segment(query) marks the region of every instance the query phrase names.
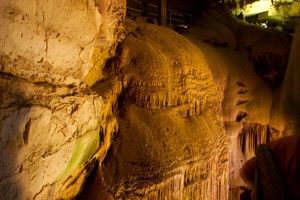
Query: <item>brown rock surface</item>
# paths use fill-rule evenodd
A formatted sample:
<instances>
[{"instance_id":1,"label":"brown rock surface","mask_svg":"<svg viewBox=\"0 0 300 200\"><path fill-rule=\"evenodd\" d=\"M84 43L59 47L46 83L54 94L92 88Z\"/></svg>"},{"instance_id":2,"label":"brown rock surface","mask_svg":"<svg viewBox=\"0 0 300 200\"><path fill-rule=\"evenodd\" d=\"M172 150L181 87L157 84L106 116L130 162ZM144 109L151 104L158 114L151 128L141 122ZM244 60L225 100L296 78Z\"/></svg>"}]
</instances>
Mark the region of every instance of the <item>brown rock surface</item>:
<instances>
[{"instance_id":1,"label":"brown rock surface","mask_svg":"<svg viewBox=\"0 0 300 200\"><path fill-rule=\"evenodd\" d=\"M176 199L226 199L228 175L227 146L222 122L220 98L211 73L201 50L180 35L169 29L147 24L136 24L129 20L126 26L127 35L119 50L120 55L113 60L107 67L107 79L94 85L94 90L103 94L104 88L116 81L120 82L123 88L115 111L119 124L119 129L108 154L98 171L92 186L88 185L81 197L85 198L89 195L92 200L98 190L98 199L112 198L117 199L144 199L148 198L159 199L165 198Z\"/></svg>"},{"instance_id":2,"label":"brown rock surface","mask_svg":"<svg viewBox=\"0 0 300 200\"><path fill-rule=\"evenodd\" d=\"M255 72L248 58L256 59L267 54L282 56L282 67L289 48L288 38L231 20L212 12L205 13L199 27L191 28L186 38L170 29L128 20L126 26L126 39L117 47L124 37L123 23L125 12L125 0L91 1L26 1L1 1L0 32L0 62L1 66L0 89L0 196L6 199L73 199L80 191L84 181L94 167L93 173L81 195L85 199L227 199L229 180L231 189L230 199L237 199L239 194L235 188L245 185L239 178L238 170L244 161L254 155L255 145L282 136L286 125L278 110L277 94ZM94 86L87 89L84 85ZM276 63L272 60L267 65Z\"/></svg>"},{"instance_id":3,"label":"brown rock surface","mask_svg":"<svg viewBox=\"0 0 300 200\"><path fill-rule=\"evenodd\" d=\"M230 179L230 199L240 199L240 193L235 189L245 185L241 179L239 174L239 170L243 163L255 155L255 147L259 144L268 142L291 133L288 126L280 112L279 107L279 90L271 88L270 82L263 80L263 76L255 71L252 60L258 57L269 59L263 59L262 66L270 69L266 73L274 72L282 78L286 67L291 41L285 34L274 31L264 29L238 21L231 17L214 12L210 12L199 19L201 27L195 26L191 28L189 34L184 35L201 49L211 70L223 100L222 101L223 117L228 139L229 151ZM204 30L208 29L223 33L221 34L213 34L214 40L208 36ZM219 28L224 26L230 27L222 31ZM206 18L210 19L209 23L204 23Z\"/></svg>"}]
</instances>

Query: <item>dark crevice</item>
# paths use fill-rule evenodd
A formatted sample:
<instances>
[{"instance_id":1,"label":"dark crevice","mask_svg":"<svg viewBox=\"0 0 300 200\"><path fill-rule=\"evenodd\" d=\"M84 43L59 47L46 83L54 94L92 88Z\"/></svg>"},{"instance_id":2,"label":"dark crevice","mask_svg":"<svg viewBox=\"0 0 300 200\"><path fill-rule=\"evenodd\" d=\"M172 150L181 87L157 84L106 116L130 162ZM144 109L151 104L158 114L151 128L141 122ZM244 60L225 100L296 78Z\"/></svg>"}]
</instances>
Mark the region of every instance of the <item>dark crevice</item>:
<instances>
[{"instance_id":1,"label":"dark crevice","mask_svg":"<svg viewBox=\"0 0 300 200\"><path fill-rule=\"evenodd\" d=\"M99 166L99 161L97 159L93 159L89 164L88 163L85 169L88 173L88 174L83 185L79 193L74 200L85 199L86 199L87 193L90 193L89 189L93 188L92 187L93 181L94 183L96 176L97 178L97 173ZM75 181L78 179L74 179Z\"/></svg>"},{"instance_id":2,"label":"dark crevice","mask_svg":"<svg viewBox=\"0 0 300 200\"><path fill-rule=\"evenodd\" d=\"M242 88L238 90L237 94L244 94L248 92L248 89L246 89Z\"/></svg>"},{"instance_id":3,"label":"dark crevice","mask_svg":"<svg viewBox=\"0 0 300 200\"><path fill-rule=\"evenodd\" d=\"M31 119L26 123L24 132L23 133L23 141L26 146L28 143L29 134L31 123Z\"/></svg>"},{"instance_id":4,"label":"dark crevice","mask_svg":"<svg viewBox=\"0 0 300 200\"><path fill-rule=\"evenodd\" d=\"M247 103L249 100L245 100L239 99L238 100L236 104L237 105L239 105Z\"/></svg>"},{"instance_id":5,"label":"dark crevice","mask_svg":"<svg viewBox=\"0 0 300 200\"><path fill-rule=\"evenodd\" d=\"M236 118L236 121L240 122L241 120L245 118L248 114L248 113L243 111L239 111Z\"/></svg>"},{"instance_id":6,"label":"dark crevice","mask_svg":"<svg viewBox=\"0 0 300 200\"><path fill-rule=\"evenodd\" d=\"M288 55L280 55L272 53L264 53L266 54L256 55L250 56L249 59L250 63L253 65L255 73L259 75L270 87L275 88L279 87L282 83L283 81L286 68L287 67Z\"/></svg>"},{"instance_id":7,"label":"dark crevice","mask_svg":"<svg viewBox=\"0 0 300 200\"><path fill-rule=\"evenodd\" d=\"M237 81L237 85L241 87L246 87L245 83L241 81Z\"/></svg>"}]
</instances>

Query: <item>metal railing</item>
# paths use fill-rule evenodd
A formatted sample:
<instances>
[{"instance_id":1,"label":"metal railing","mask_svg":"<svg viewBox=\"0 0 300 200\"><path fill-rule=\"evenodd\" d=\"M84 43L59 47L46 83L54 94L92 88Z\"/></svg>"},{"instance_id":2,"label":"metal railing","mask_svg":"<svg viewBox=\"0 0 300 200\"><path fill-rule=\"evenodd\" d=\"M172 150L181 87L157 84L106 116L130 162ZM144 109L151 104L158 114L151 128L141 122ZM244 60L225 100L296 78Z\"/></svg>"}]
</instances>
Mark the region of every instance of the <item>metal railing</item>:
<instances>
[{"instance_id":1,"label":"metal railing","mask_svg":"<svg viewBox=\"0 0 300 200\"><path fill-rule=\"evenodd\" d=\"M158 19L159 15L158 14L158 6L154 4L148 3L147 2L146 8L143 9L142 7L145 6L142 1L138 0L132 0L130 5L128 2L127 7L127 11L129 11L137 13L140 15L144 12L147 12L147 16L150 17ZM174 10L170 9L167 9L167 23L169 26L185 24L183 25L191 25L193 21L193 17L192 14L187 13Z\"/></svg>"}]
</instances>

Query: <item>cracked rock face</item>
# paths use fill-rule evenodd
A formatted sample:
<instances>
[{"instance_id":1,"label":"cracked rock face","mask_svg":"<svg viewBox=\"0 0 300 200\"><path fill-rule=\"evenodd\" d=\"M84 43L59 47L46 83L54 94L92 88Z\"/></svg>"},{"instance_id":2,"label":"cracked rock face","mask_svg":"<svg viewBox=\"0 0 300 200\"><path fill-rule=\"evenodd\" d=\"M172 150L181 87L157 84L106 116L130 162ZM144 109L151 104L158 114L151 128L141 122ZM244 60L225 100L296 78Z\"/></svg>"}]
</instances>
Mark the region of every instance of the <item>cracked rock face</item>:
<instances>
[{"instance_id":1,"label":"cracked rock face","mask_svg":"<svg viewBox=\"0 0 300 200\"><path fill-rule=\"evenodd\" d=\"M248 60L246 51L240 51L232 47L247 47L249 37L236 39L235 31L239 29L242 36L246 33L238 24L234 23L234 32L223 17L205 15L212 27L197 32L198 36L202 34L201 42L193 40L198 47L180 35L168 29L151 25L138 24L128 21L126 39L118 48L116 57L107 62L115 53L117 46L124 37L123 23L125 12L125 0L89 0L39 1L5 0L0 2L0 46L0 70L0 196L5 199L72 199L79 193L86 178L94 167L94 176L87 190L82 193L84 199L139 199L226 199L228 195L228 177L230 177L231 191L238 193L233 187L242 185L238 176L238 170L244 160L252 156L256 144L278 137L282 128L272 97L277 97L254 72ZM251 49L255 58L270 50L258 42ZM280 43L276 43L280 54L285 56L287 47L280 50ZM82 83L93 86L89 88L78 87ZM278 41L275 35L271 41ZM215 46L210 46L203 41Z\"/></svg>"},{"instance_id":2,"label":"cracked rock face","mask_svg":"<svg viewBox=\"0 0 300 200\"><path fill-rule=\"evenodd\" d=\"M0 156L1 163L0 168L0 183L1 187L0 194L4 199L42 199L49 197L50 199L64 197L70 198L79 192L80 186L84 179L87 173L84 166L93 160L93 155L98 151L100 124L104 104L102 98L96 95L83 94L75 95L66 88L59 88L63 93L60 97L53 88L46 85L34 85L31 83L14 78L2 75L0 80L1 84L1 112L0 119L1 123L0 136L0 145L1 149ZM73 188L74 192L69 192L65 189L70 186L70 181L75 179L78 188Z\"/></svg>"},{"instance_id":3,"label":"cracked rock face","mask_svg":"<svg viewBox=\"0 0 300 200\"><path fill-rule=\"evenodd\" d=\"M86 1L75 1L70 0L66 1L1 1L1 26L0 43L2 47L0 52L1 58L2 71L21 77L34 82L45 82L63 85L73 84L78 85L90 69L90 61L96 35L99 31L99 27L101 23L101 16L97 10L92 0Z\"/></svg>"},{"instance_id":4,"label":"cracked rock face","mask_svg":"<svg viewBox=\"0 0 300 200\"><path fill-rule=\"evenodd\" d=\"M126 6L126 0L95 0L95 4L101 14L102 18L102 22L100 26L99 34L96 36L94 52L93 53L91 63L91 69L83 81L88 85L92 85L98 80L103 78L102 70L104 67L107 60L113 56L114 56L117 45L123 40L125 36L124 31L124 27L123 23L125 18Z\"/></svg>"},{"instance_id":5,"label":"cracked rock face","mask_svg":"<svg viewBox=\"0 0 300 200\"><path fill-rule=\"evenodd\" d=\"M61 85L79 85L93 68L91 61L95 46L107 57L100 58L99 62L104 61L114 54L115 47L122 38L122 21L125 14L125 1L120 1L116 2L87 0L43 1L37 1L33 0L27 1L13 1L5 0L0 3L1 20L0 46L1 44L0 57L1 71L35 82L46 82ZM88 81L89 85L94 82L102 75L98 73L93 79Z\"/></svg>"},{"instance_id":6,"label":"cracked rock face","mask_svg":"<svg viewBox=\"0 0 300 200\"><path fill-rule=\"evenodd\" d=\"M0 1L0 47L0 190L0 196L4 199L70 199L75 197L79 192L86 177L96 162L103 160L109 147L111 134L115 129L115 120L111 119L106 122L110 105L106 105L101 96L92 92L88 88L80 87L82 83L90 85L101 78L103 64L109 58L114 55L117 44L122 40L123 28L122 20L125 14L125 2L83 0L45 1L24 1L20 0L8 1ZM88 76L95 67L100 67L93 77ZM107 42L101 41L99 37L107 37Z\"/></svg>"}]
</instances>

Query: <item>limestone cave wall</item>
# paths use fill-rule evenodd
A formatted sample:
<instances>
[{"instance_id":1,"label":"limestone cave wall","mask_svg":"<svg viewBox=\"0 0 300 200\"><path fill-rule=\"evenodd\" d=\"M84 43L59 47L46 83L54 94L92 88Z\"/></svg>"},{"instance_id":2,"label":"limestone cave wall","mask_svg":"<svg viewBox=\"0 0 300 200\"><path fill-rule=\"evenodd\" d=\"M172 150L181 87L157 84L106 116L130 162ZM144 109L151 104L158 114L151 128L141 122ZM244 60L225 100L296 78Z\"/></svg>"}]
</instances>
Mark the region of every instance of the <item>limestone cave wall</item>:
<instances>
[{"instance_id":1,"label":"limestone cave wall","mask_svg":"<svg viewBox=\"0 0 300 200\"><path fill-rule=\"evenodd\" d=\"M69 199L74 197L78 194L87 175L93 168L97 160L102 160L110 145L109 139L110 135L114 130L113 121L107 122L108 107L101 96L90 91L87 86L102 78L102 69L106 60L114 55L117 44L122 40L124 34L123 23L125 15L125 1L79 1L75 0L53 1L39 1L5 0L0 2L0 64L1 68L0 77L0 149L0 195L2 199ZM108 134L100 136L99 132Z\"/></svg>"},{"instance_id":2,"label":"limestone cave wall","mask_svg":"<svg viewBox=\"0 0 300 200\"><path fill-rule=\"evenodd\" d=\"M221 100L214 81L201 50L179 34L167 28L138 22L127 19L126 28L126 37L119 47L117 56L109 61L105 69L106 79L96 84L91 88L99 93L107 93L108 101L112 103L119 127L107 156L83 191L80 198L85 199L190 199L198 198L209 199L226 199L228 195L228 150L222 117ZM110 97L114 92L108 89L117 84L121 90L117 100Z\"/></svg>"},{"instance_id":3,"label":"limestone cave wall","mask_svg":"<svg viewBox=\"0 0 300 200\"><path fill-rule=\"evenodd\" d=\"M225 130L222 123L221 106L212 76L199 49L194 46L180 35L175 33L175 39L179 39L180 45L173 42L173 31L162 28L130 25L133 30L128 31L128 38L120 48L116 58L107 63L108 59L114 56L118 45L124 37L125 1L26 1L1 1L1 47L1 120L0 130L1 160L0 195L6 199L71 199L79 194L88 174L96 170L97 177L102 178L95 184L101 188L91 194L103 197L125 198L130 193L132 198L191 198L200 196L204 198L223 199L227 197L228 175L227 145L225 138ZM188 54L189 48L194 49L194 54ZM145 53L134 45L142 46ZM164 39L156 40L161 33ZM144 37L151 42L145 44Z\"/></svg>"},{"instance_id":4,"label":"limestone cave wall","mask_svg":"<svg viewBox=\"0 0 300 200\"><path fill-rule=\"evenodd\" d=\"M251 158L255 155L255 149L258 144L269 142L285 135L291 134L291 128L288 121L283 117L280 111L280 88L286 67L291 45L291 39L289 35L275 30L270 30L248 24L235 18L227 13L209 11L203 14L185 36L201 49L211 70L222 98L223 117L228 141L229 151L230 186L229 199L240 199L249 189L240 177L239 170L245 161ZM266 70L264 74L259 73L258 70ZM253 63L254 59L258 63Z\"/></svg>"},{"instance_id":5,"label":"limestone cave wall","mask_svg":"<svg viewBox=\"0 0 300 200\"><path fill-rule=\"evenodd\" d=\"M284 72L291 41L285 34L266 30L237 21L227 14L215 12L204 12L187 33L181 35L166 27L160 27L135 20L125 19L126 0L87 0L40 1L4 0L0 2L0 67L0 110L0 196L5 199L69 199L73 198L86 199L240 199L240 191L245 185L239 177L238 170L245 161L254 155L255 146L289 133L289 128L279 112L279 89L271 83ZM257 73L265 70L265 65L269 71L263 74ZM281 67L274 67L279 62Z\"/></svg>"}]
</instances>

